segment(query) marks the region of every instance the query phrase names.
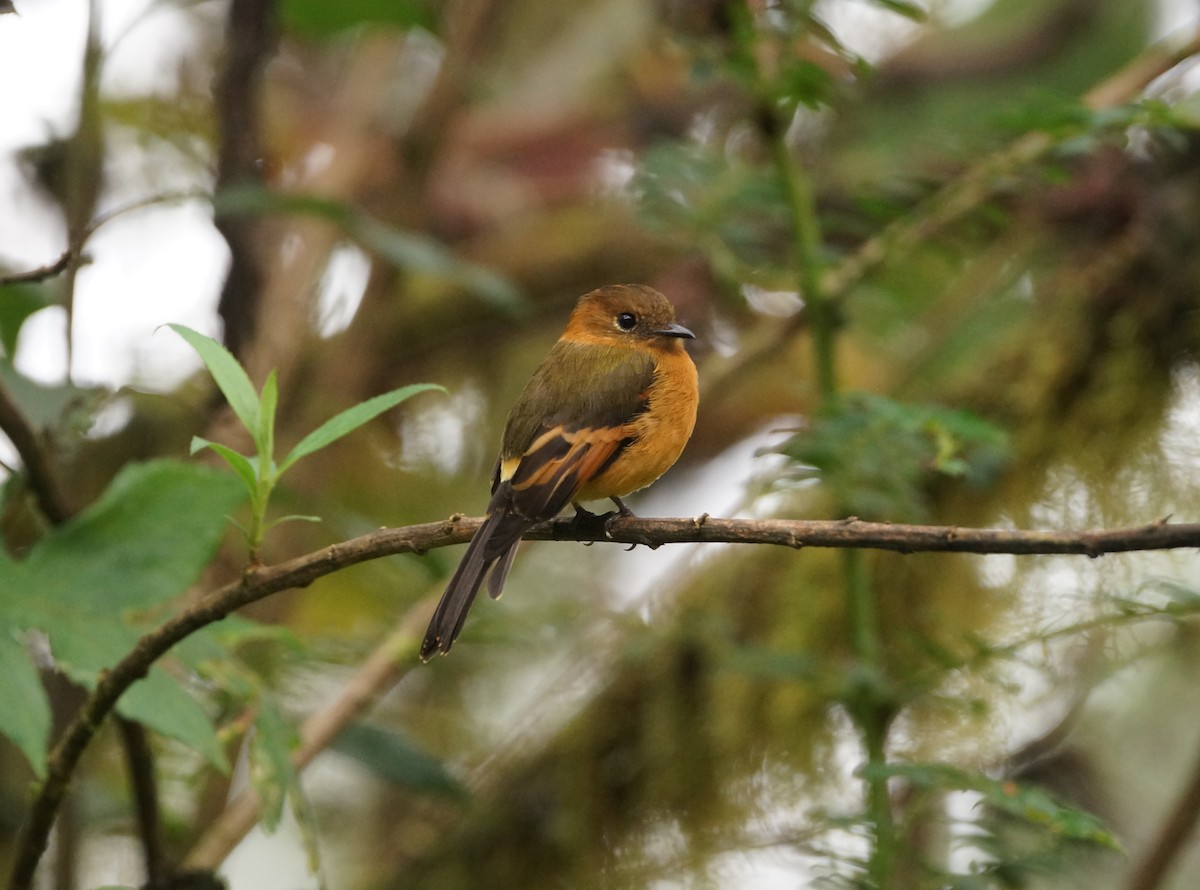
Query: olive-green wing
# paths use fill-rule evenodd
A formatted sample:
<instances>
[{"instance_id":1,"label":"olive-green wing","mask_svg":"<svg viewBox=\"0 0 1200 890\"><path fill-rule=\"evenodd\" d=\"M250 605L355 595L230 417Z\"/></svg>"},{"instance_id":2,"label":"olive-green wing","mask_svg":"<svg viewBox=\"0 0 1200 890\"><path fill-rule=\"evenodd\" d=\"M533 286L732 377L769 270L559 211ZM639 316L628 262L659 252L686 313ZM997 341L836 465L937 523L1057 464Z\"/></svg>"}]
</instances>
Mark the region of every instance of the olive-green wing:
<instances>
[{"instance_id":1,"label":"olive-green wing","mask_svg":"<svg viewBox=\"0 0 1200 890\"><path fill-rule=\"evenodd\" d=\"M640 351L560 341L528 384L509 417L501 459L494 487L494 499L523 517L535 520L551 518L565 507L584 484L602 473L633 440L628 433L630 421L646 409L654 371L653 357Z\"/></svg>"}]
</instances>

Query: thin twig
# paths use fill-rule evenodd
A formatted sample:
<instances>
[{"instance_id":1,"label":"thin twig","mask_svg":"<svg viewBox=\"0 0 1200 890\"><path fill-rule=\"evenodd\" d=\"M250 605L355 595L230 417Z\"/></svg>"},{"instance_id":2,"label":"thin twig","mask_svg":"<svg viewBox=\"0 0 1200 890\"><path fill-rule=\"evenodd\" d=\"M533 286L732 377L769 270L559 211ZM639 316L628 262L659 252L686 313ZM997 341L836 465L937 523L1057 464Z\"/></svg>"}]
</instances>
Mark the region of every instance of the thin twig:
<instances>
[{"instance_id":1,"label":"thin twig","mask_svg":"<svg viewBox=\"0 0 1200 890\"><path fill-rule=\"evenodd\" d=\"M902 255L932 238L938 232L982 205L994 193L997 183L1004 183L1006 175L1040 158L1056 144L1053 138L1045 132L1030 132L1018 138L1008 146L974 164L929 196L911 213L883 228L879 233L862 243L855 252L822 274L820 291L828 302L840 301L863 279L890 256ZM1129 62L1126 66L1091 89L1082 98L1082 103L1093 111L1114 107L1136 99L1153 81L1200 52L1200 29L1184 39L1173 37L1152 46ZM711 398L724 394L741 375L777 357L791 340L808 326L810 319L807 313L797 313L755 348L744 350L716 375L707 375L706 395Z\"/></svg>"},{"instance_id":2,"label":"thin twig","mask_svg":"<svg viewBox=\"0 0 1200 890\"><path fill-rule=\"evenodd\" d=\"M275 52L277 33L275 5L271 0L232 0L227 11L225 62L216 82L214 97L218 128L216 192L234 186L263 183L260 120L261 86L266 65ZM213 222L230 247L230 264L219 301L218 312L224 324L225 344L235 356L242 357L257 333L263 277L256 241L260 223L249 217L218 215Z\"/></svg>"},{"instance_id":3,"label":"thin twig","mask_svg":"<svg viewBox=\"0 0 1200 890\"><path fill-rule=\"evenodd\" d=\"M423 628L428 615L424 608L410 610L354 673L330 705L306 719L300 729L300 742L291 758L293 769L300 771L307 767L318 754L325 750L348 724L371 707L373 703L414 667L417 635ZM258 822L262 802L252 787L246 787L206 830L183 860L183 866L191 870L214 871Z\"/></svg>"},{"instance_id":4,"label":"thin twig","mask_svg":"<svg viewBox=\"0 0 1200 890\"><path fill-rule=\"evenodd\" d=\"M22 412L4 382L0 379L0 428L9 438L20 457L39 508L53 526L61 525L71 519L75 512L67 497L55 465L40 442L37 432ZM143 846L148 877L151 884L160 875L162 863L161 844L158 835L157 791L153 771L153 756L143 728L138 723L120 720L121 737L130 771L130 780Z\"/></svg>"},{"instance_id":5,"label":"thin twig","mask_svg":"<svg viewBox=\"0 0 1200 890\"><path fill-rule=\"evenodd\" d=\"M132 789L146 876L146 886L157 887L164 876L163 869L165 863L159 832L159 813L157 783L154 771L154 760L145 728L141 723L124 718L118 718L117 725L121 736Z\"/></svg>"},{"instance_id":6,"label":"thin twig","mask_svg":"<svg viewBox=\"0 0 1200 890\"><path fill-rule=\"evenodd\" d=\"M1200 819L1200 758L1193 767L1190 781L1180 796L1141 860L1134 870L1129 885L1129 890L1157 890L1185 848Z\"/></svg>"},{"instance_id":7,"label":"thin twig","mask_svg":"<svg viewBox=\"0 0 1200 890\"><path fill-rule=\"evenodd\" d=\"M21 411L7 385L0 379L0 428L9 438L21 459L39 508L49 521L55 525L65 522L72 514L64 489L52 463L41 446L37 432Z\"/></svg>"},{"instance_id":8,"label":"thin twig","mask_svg":"<svg viewBox=\"0 0 1200 890\"><path fill-rule=\"evenodd\" d=\"M197 188L160 193L137 199L97 214L88 224L83 231L84 239L90 238L97 230L118 218L145 209L165 205L182 203L194 200L213 201L214 195L209 191Z\"/></svg>"},{"instance_id":9,"label":"thin twig","mask_svg":"<svg viewBox=\"0 0 1200 890\"><path fill-rule=\"evenodd\" d=\"M678 519L615 518L609 521L558 520L536 526L524 537L531 540L596 541L657 546L670 543L715 543L766 544L791 547L872 548L904 553L935 552L1086 555L1094 558L1108 553L1200 547L1200 524L1172 524L1163 520L1131 528L1082 531L1030 531L888 524L856 520L818 521L716 519L706 516ZM241 607L286 589L305 587L325 575L371 559L402 553L424 553L431 549L466 542L483 521L456 516L444 521L374 532L277 565L248 570L241 579L210 592L139 640L131 652L110 670L103 672L87 701L49 756L46 775L16 846L10 890L28 890L45 847L53 819L78 762L98 728L124 692L176 643Z\"/></svg>"},{"instance_id":10,"label":"thin twig","mask_svg":"<svg viewBox=\"0 0 1200 890\"><path fill-rule=\"evenodd\" d=\"M51 263L28 271L0 275L0 287L17 284L28 283L38 283L62 274L70 266L74 256L73 250L68 249L57 259Z\"/></svg>"}]
</instances>

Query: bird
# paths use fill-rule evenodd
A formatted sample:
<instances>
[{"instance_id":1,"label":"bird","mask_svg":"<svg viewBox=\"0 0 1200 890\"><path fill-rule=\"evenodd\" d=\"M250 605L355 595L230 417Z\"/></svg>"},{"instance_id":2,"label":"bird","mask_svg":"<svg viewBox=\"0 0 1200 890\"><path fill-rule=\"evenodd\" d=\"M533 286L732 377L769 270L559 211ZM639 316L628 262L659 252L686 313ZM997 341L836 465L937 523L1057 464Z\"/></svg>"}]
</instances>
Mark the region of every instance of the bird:
<instances>
[{"instance_id":1,"label":"bird","mask_svg":"<svg viewBox=\"0 0 1200 890\"><path fill-rule=\"evenodd\" d=\"M692 331L676 322L674 306L661 292L640 283L602 286L580 297L560 338L533 374L508 415L484 521L473 536L432 617L419 651L422 662L450 650L486 576L490 598L499 598L524 532L539 522L552 519L570 503L580 518L590 515L579 502L611 499L622 517L632 513L620 498L652 484L678 460L695 427L699 392L697 370L682 341L694 339Z\"/></svg>"}]
</instances>

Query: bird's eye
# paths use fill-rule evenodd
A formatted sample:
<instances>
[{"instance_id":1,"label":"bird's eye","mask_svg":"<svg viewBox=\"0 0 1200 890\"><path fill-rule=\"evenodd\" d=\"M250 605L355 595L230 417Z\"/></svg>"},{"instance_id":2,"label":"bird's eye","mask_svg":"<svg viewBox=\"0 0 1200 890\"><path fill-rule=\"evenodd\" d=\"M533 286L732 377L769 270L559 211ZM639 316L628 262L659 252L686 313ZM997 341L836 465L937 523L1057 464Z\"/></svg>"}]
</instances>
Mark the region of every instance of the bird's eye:
<instances>
[{"instance_id":1,"label":"bird's eye","mask_svg":"<svg viewBox=\"0 0 1200 890\"><path fill-rule=\"evenodd\" d=\"M628 331L632 330L637 325L637 319L634 314L627 312L623 312L616 317L616 324L621 330Z\"/></svg>"}]
</instances>

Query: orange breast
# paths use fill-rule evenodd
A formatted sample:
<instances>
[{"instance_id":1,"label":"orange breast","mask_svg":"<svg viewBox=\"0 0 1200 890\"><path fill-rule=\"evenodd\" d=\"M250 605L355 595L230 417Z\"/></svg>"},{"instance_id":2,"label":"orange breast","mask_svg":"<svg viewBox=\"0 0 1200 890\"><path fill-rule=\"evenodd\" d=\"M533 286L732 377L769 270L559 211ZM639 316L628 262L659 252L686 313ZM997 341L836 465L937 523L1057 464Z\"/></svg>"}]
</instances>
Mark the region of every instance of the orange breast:
<instances>
[{"instance_id":1,"label":"orange breast","mask_svg":"<svg viewBox=\"0 0 1200 890\"><path fill-rule=\"evenodd\" d=\"M657 361L655 373L648 396L648 408L627 426L627 432L635 439L604 472L581 488L574 499L580 501L622 496L648 486L674 464L682 452L694 428L698 401L698 379L695 366L688 354L680 347L661 350Z\"/></svg>"}]
</instances>

